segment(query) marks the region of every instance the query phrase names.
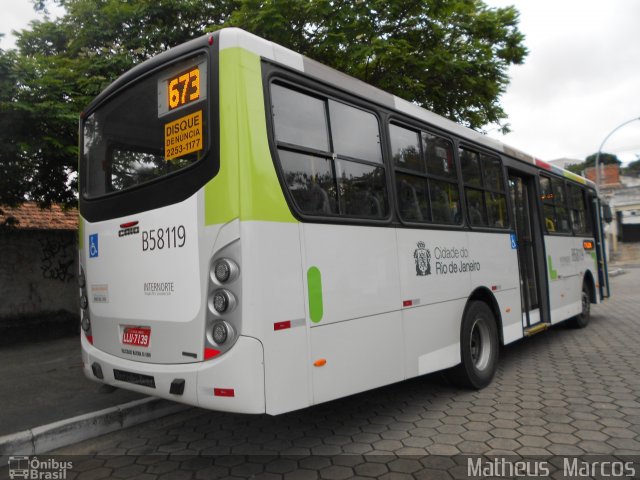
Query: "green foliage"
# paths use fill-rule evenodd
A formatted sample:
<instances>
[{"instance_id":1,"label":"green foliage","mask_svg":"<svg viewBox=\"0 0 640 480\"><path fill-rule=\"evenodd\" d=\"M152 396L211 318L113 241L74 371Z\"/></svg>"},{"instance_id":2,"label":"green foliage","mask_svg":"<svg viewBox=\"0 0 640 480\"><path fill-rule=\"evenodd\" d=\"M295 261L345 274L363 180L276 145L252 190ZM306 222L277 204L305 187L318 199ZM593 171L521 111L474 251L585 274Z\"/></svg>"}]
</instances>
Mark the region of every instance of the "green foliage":
<instances>
[{"instance_id":1,"label":"green foliage","mask_svg":"<svg viewBox=\"0 0 640 480\"><path fill-rule=\"evenodd\" d=\"M522 43L524 38L518 27L518 13L514 8L490 9L480 0L380 0L358 1L334 0L244 0L232 14L228 25L237 26L269 39L458 122L475 129L491 123L499 124L507 116L499 104L499 98L508 84L507 69L509 65L521 63L528 52Z\"/></svg>"},{"instance_id":2,"label":"green foliage","mask_svg":"<svg viewBox=\"0 0 640 480\"><path fill-rule=\"evenodd\" d=\"M619 160L615 154L606 153L601 151L598 162L603 165L608 164L614 164L621 165L622 162ZM595 166L595 161L597 156L597 152L586 157L584 164L584 168L593 167Z\"/></svg>"},{"instance_id":3,"label":"green foliage","mask_svg":"<svg viewBox=\"0 0 640 480\"><path fill-rule=\"evenodd\" d=\"M56 20L43 17L18 34L18 51L0 52L0 139L4 147L0 153L0 203L12 203L28 197L44 204L53 202L74 203L76 193L77 121L80 111L107 85L133 66L166 49L224 26L239 26L475 129L491 123L506 127L502 122L507 117L498 100L508 84L507 67L522 62L527 53L518 24L518 12L513 8L490 9L480 0L194 0L32 0L36 9L45 12L49 4L63 5L67 14Z\"/></svg>"},{"instance_id":4,"label":"green foliage","mask_svg":"<svg viewBox=\"0 0 640 480\"><path fill-rule=\"evenodd\" d=\"M584 171L585 167L585 163L583 162L581 163L573 164L565 166L565 169L576 174L581 175Z\"/></svg>"},{"instance_id":5,"label":"green foliage","mask_svg":"<svg viewBox=\"0 0 640 480\"><path fill-rule=\"evenodd\" d=\"M640 158L636 160L629 163L623 170L623 174L627 176L631 176L640 177Z\"/></svg>"}]
</instances>

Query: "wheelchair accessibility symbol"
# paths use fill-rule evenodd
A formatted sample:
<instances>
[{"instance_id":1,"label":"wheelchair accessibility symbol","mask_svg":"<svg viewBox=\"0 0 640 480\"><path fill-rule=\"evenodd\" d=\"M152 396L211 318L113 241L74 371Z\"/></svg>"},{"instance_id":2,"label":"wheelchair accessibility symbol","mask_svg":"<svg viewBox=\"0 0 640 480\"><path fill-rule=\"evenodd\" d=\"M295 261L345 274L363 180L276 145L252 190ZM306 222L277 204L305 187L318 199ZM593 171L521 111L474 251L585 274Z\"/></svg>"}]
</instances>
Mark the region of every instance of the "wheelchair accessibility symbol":
<instances>
[{"instance_id":1,"label":"wheelchair accessibility symbol","mask_svg":"<svg viewBox=\"0 0 640 480\"><path fill-rule=\"evenodd\" d=\"M93 258L98 257L99 253L98 244L98 234L94 234L89 236L89 254L90 258Z\"/></svg>"}]
</instances>

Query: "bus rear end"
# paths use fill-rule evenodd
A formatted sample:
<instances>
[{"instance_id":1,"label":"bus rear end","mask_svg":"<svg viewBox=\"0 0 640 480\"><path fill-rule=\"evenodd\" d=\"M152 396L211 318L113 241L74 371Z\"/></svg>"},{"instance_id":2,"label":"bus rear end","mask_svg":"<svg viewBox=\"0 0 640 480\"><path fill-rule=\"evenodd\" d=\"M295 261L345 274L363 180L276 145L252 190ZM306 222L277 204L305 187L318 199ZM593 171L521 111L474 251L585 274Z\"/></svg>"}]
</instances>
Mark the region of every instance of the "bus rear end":
<instances>
[{"instance_id":1,"label":"bus rear end","mask_svg":"<svg viewBox=\"0 0 640 480\"><path fill-rule=\"evenodd\" d=\"M82 345L85 374L94 380L156 396L213 409L254 413L265 412L263 353L260 341L242 335L242 277L239 220L207 226L205 207L207 187L219 172L218 55L215 34L186 43L138 66L113 83L82 114L80 129L80 302L82 318ZM239 198L231 192L219 208L233 209Z\"/></svg>"}]
</instances>

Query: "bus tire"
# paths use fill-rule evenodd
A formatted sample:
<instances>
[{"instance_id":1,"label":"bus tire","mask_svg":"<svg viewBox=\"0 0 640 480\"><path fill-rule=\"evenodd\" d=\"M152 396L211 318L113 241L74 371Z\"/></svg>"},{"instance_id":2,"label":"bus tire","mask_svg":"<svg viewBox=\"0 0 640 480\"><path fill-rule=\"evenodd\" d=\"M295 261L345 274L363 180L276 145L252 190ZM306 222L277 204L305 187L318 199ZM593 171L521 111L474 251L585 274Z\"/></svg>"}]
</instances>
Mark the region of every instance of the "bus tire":
<instances>
[{"instance_id":1,"label":"bus tire","mask_svg":"<svg viewBox=\"0 0 640 480\"><path fill-rule=\"evenodd\" d=\"M586 327L590 321L591 301L590 291L589 287L585 281L582 288L581 297L582 310L580 314L572 318L570 322L571 326L581 329Z\"/></svg>"},{"instance_id":2,"label":"bus tire","mask_svg":"<svg viewBox=\"0 0 640 480\"><path fill-rule=\"evenodd\" d=\"M467 308L462 322L460 350L461 356L461 363L450 371L450 378L456 384L465 388L480 389L490 384L496 372L499 354L499 346L496 320L493 312L487 304L481 301L472 301Z\"/></svg>"}]
</instances>

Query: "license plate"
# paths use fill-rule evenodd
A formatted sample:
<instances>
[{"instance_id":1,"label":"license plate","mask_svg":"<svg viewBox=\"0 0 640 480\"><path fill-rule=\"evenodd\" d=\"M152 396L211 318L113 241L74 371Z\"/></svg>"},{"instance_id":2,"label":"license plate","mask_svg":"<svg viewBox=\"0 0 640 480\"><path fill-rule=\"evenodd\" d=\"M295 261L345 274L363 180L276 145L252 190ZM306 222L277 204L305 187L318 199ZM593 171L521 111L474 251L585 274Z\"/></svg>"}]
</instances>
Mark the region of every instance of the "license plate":
<instances>
[{"instance_id":1,"label":"license plate","mask_svg":"<svg viewBox=\"0 0 640 480\"><path fill-rule=\"evenodd\" d=\"M142 327L128 327L124 329L122 340L123 344L138 346L143 347L148 347L150 339L151 329Z\"/></svg>"}]
</instances>

